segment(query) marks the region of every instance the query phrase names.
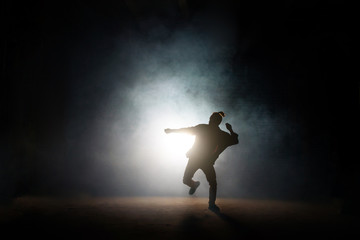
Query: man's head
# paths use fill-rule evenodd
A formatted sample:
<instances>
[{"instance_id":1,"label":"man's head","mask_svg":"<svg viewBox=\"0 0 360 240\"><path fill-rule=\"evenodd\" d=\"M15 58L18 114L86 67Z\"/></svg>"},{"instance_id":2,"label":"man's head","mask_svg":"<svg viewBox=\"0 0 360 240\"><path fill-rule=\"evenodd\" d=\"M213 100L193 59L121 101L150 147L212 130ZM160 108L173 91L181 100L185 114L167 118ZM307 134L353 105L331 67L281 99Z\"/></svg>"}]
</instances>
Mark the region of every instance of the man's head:
<instances>
[{"instance_id":1,"label":"man's head","mask_svg":"<svg viewBox=\"0 0 360 240\"><path fill-rule=\"evenodd\" d=\"M221 122L223 117L225 117L225 116L224 112L214 112L210 117L209 121L209 125L211 125L218 126Z\"/></svg>"}]
</instances>

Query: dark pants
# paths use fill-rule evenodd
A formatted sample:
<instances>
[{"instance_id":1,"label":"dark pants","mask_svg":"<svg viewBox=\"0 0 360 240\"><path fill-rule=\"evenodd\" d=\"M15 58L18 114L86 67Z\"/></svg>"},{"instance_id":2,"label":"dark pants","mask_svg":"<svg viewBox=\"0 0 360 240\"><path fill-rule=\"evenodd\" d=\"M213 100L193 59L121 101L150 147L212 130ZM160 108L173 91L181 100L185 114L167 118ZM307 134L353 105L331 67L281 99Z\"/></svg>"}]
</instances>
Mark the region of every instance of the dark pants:
<instances>
[{"instance_id":1,"label":"dark pants","mask_svg":"<svg viewBox=\"0 0 360 240\"><path fill-rule=\"evenodd\" d=\"M189 159L188 163L186 167L183 179L183 183L190 187L194 187L194 182L192 178L197 170L201 169L204 173L210 186L209 191L209 205L215 204L217 187L216 175L214 167L212 163L201 161L196 160L198 159Z\"/></svg>"}]
</instances>

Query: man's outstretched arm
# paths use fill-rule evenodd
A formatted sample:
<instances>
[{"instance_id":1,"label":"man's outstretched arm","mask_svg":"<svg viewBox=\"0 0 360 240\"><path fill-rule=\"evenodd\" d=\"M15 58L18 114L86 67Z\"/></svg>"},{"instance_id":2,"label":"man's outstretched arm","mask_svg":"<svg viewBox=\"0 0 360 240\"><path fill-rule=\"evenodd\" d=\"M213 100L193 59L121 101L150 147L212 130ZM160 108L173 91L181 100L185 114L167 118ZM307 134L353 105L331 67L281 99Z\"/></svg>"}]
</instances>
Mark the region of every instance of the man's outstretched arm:
<instances>
[{"instance_id":1,"label":"man's outstretched arm","mask_svg":"<svg viewBox=\"0 0 360 240\"><path fill-rule=\"evenodd\" d=\"M168 134L171 133L181 133L194 134L194 131L195 127L191 127L187 128L173 129L168 128L163 131L166 131L164 132Z\"/></svg>"}]
</instances>

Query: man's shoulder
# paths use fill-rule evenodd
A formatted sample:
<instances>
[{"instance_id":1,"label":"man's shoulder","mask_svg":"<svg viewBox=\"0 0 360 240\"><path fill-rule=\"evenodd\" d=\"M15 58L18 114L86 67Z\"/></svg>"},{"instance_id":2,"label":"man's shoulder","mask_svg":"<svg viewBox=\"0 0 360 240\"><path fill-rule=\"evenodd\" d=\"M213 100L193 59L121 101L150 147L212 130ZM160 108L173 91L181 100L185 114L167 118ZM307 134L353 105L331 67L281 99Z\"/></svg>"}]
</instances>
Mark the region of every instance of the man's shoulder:
<instances>
[{"instance_id":1,"label":"man's shoulder","mask_svg":"<svg viewBox=\"0 0 360 240\"><path fill-rule=\"evenodd\" d=\"M227 132L226 132L223 130L219 128L219 131L222 136L232 136Z\"/></svg>"},{"instance_id":2,"label":"man's shoulder","mask_svg":"<svg viewBox=\"0 0 360 240\"><path fill-rule=\"evenodd\" d=\"M194 130L199 133L203 132L207 132L209 128L209 125L207 124L199 124L195 126L194 125Z\"/></svg>"}]
</instances>

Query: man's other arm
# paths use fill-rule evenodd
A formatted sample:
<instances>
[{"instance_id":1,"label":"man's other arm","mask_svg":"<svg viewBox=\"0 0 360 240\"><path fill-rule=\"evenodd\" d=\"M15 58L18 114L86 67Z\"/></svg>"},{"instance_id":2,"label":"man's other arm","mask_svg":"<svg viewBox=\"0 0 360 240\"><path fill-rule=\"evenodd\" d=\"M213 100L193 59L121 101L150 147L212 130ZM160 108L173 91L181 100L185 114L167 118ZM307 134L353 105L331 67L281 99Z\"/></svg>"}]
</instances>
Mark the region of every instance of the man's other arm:
<instances>
[{"instance_id":1,"label":"man's other arm","mask_svg":"<svg viewBox=\"0 0 360 240\"><path fill-rule=\"evenodd\" d=\"M228 142L229 146L234 145L239 143L238 138L238 134L233 131L232 126L228 123L226 123L226 127L229 131L230 133L229 144Z\"/></svg>"}]
</instances>

